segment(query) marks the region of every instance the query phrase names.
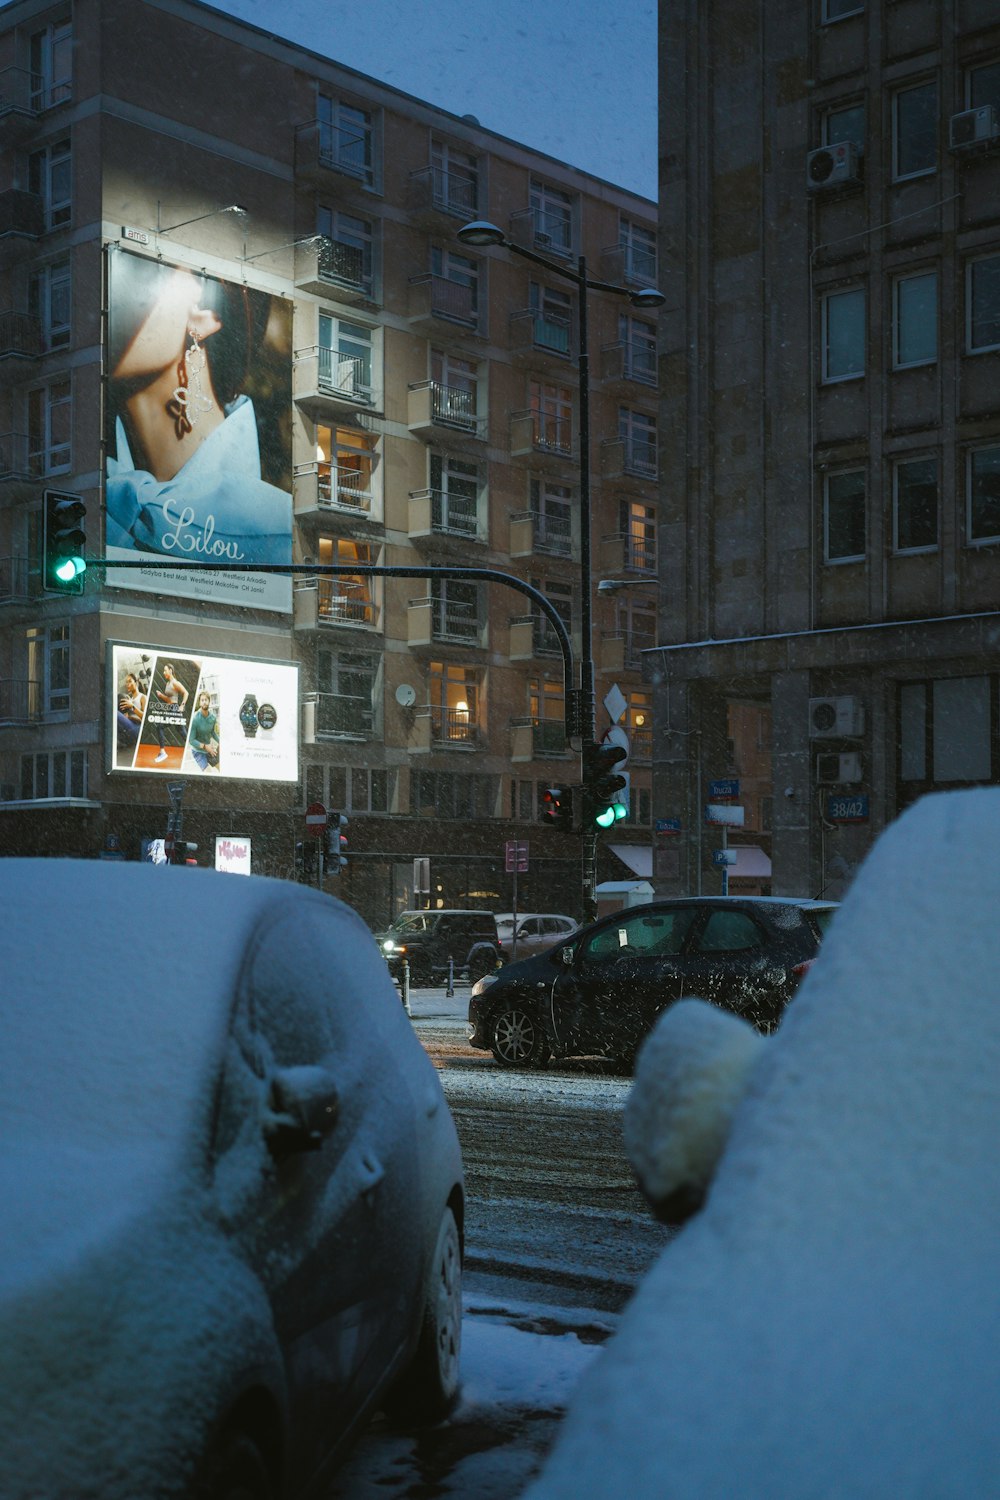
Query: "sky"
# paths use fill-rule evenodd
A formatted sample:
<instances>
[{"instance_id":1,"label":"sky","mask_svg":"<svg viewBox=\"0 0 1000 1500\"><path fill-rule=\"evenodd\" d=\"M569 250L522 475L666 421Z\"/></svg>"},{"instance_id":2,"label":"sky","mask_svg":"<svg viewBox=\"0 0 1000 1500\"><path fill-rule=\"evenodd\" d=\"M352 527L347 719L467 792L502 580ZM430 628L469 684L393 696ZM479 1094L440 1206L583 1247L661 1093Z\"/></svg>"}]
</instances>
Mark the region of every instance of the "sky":
<instances>
[{"instance_id":1,"label":"sky","mask_svg":"<svg viewBox=\"0 0 1000 1500\"><path fill-rule=\"evenodd\" d=\"M456 115L473 114L485 127L651 199L656 197L656 0L552 0L532 5L523 0L366 0L361 4L335 6L324 0L219 0L214 8L303 45Z\"/></svg>"}]
</instances>

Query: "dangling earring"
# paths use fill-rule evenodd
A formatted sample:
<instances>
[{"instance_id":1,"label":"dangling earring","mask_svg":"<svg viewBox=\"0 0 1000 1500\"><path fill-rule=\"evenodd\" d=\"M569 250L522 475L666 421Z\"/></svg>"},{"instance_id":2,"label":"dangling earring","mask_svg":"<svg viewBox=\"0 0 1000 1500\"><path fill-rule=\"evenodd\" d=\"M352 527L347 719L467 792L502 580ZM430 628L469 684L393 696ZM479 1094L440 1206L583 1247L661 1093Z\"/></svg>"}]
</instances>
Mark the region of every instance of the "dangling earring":
<instances>
[{"instance_id":1,"label":"dangling earring","mask_svg":"<svg viewBox=\"0 0 1000 1500\"><path fill-rule=\"evenodd\" d=\"M178 382L165 408L174 421L175 435L179 440L192 431L202 414L211 410L214 404L212 400L203 390L202 377L206 367L206 356L194 328L189 327L187 331L191 341L190 347L182 353L177 369Z\"/></svg>"}]
</instances>

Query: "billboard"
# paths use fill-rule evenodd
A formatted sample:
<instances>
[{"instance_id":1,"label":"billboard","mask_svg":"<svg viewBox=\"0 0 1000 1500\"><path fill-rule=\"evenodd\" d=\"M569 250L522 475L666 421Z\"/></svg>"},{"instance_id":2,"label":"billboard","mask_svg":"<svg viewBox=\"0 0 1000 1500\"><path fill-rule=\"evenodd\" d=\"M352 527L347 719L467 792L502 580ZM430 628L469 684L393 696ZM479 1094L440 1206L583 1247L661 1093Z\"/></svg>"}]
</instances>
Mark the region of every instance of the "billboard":
<instances>
[{"instance_id":1,"label":"billboard","mask_svg":"<svg viewBox=\"0 0 1000 1500\"><path fill-rule=\"evenodd\" d=\"M298 668L295 664L202 655L123 643L109 644L108 699L109 735L112 772L225 777L246 780L296 782L298 778Z\"/></svg>"},{"instance_id":2,"label":"billboard","mask_svg":"<svg viewBox=\"0 0 1000 1500\"><path fill-rule=\"evenodd\" d=\"M157 562L157 572L108 568L107 582L118 587L285 612L291 611L291 578L246 572L197 575L189 570L160 569L169 561L285 564L292 561L291 304L287 299L179 265L112 247L108 252L105 553L109 559Z\"/></svg>"}]
</instances>

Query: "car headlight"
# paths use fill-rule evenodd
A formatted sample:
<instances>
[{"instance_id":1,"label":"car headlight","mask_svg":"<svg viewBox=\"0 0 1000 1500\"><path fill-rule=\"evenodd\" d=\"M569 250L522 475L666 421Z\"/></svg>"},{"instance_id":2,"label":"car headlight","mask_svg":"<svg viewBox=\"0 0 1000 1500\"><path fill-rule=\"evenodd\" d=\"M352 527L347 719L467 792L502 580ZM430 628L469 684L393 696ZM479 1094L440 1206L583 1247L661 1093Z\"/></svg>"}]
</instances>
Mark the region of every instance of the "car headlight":
<instances>
[{"instance_id":1,"label":"car headlight","mask_svg":"<svg viewBox=\"0 0 1000 1500\"><path fill-rule=\"evenodd\" d=\"M392 939L387 939L383 941L382 947L384 952L387 953L394 951L396 945Z\"/></svg>"},{"instance_id":2,"label":"car headlight","mask_svg":"<svg viewBox=\"0 0 1000 1500\"><path fill-rule=\"evenodd\" d=\"M470 993L470 998L483 994L487 988L497 982L499 975L494 973L488 973L478 980L472 987Z\"/></svg>"}]
</instances>

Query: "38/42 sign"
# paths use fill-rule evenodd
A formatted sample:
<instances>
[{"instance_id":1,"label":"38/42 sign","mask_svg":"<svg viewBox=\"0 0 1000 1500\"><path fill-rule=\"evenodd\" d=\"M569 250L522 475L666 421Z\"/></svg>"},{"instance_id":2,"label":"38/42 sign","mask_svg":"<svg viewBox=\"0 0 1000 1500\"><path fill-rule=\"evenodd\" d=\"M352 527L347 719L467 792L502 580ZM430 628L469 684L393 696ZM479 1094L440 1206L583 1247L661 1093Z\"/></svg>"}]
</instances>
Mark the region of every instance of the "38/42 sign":
<instances>
[{"instance_id":1,"label":"38/42 sign","mask_svg":"<svg viewBox=\"0 0 1000 1500\"><path fill-rule=\"evenodd\" d=\"M855 795L832 795L828 797L826 815L828 821L836 823L854 823L867 822L869 818L869 800L867 794L857 794Z\"/></svg>"}]
</instances>

